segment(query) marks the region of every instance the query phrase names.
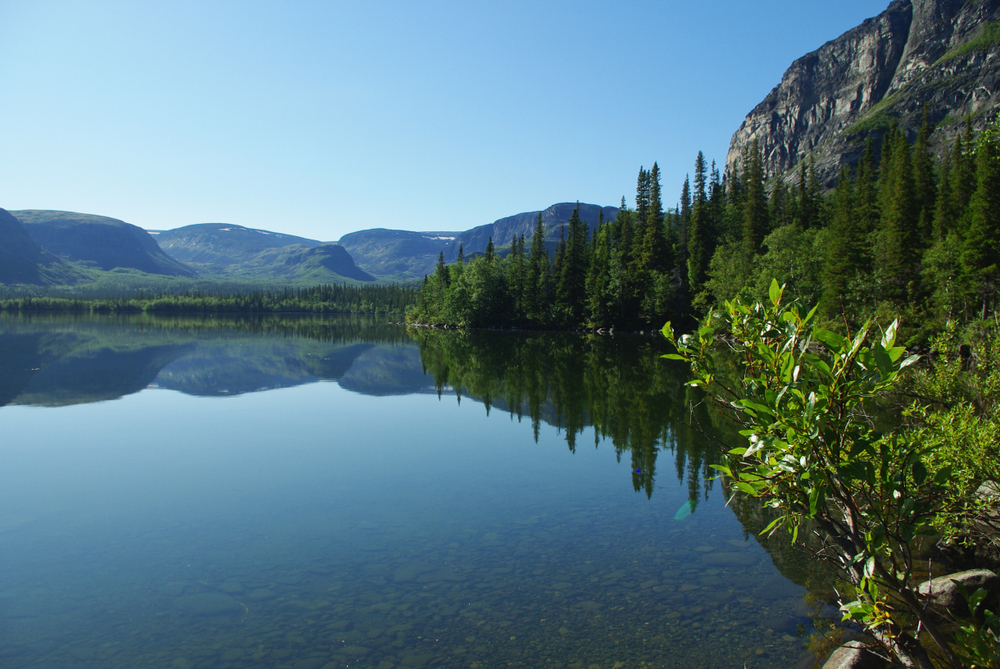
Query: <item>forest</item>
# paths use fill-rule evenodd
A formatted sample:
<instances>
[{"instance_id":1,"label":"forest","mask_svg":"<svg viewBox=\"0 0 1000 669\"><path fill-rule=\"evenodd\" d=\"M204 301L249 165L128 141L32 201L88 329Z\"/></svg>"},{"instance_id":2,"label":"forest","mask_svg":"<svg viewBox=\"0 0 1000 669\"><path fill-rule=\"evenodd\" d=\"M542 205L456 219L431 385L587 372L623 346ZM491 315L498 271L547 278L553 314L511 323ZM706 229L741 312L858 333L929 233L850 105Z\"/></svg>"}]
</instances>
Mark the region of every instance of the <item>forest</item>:
<instances>
[{"instance_id":1,"label":"forest","mask_svg":"<svg viewBox=\"0 0 1000 669\"><path fill-rule=\"evenodd\" d=\"M639 170L634 208L623 203L616 219L600 222L592 232L575 214L562 228L554 256L546 252L540 219L531 238L518 237L500 250L491 242L483 255L447 266L441 258L435 272L426 277L418 302L407 315L413 322L475 327L504 326L613 328L659 328L665 321L690 322L735 296L763 299L773 278L786 287L786 296L805 304L819 304L823 325L839 331L849 330L871 317L900 316L907 338L920 342L952 321L969 324L995 317L1000 230L1000 148L997 122L976 137L969 122L948 153L939 160L930 151L932 128L926 121L912 142L895 126L880 137L868 137L864 154L854 169L843 165L836 187L825 193L809 160L800 162L796 174L766 182L759 148L754 141L739 167L721 172L699 152L691 179L685 179L677 206L664 209L658 165Z\"/></svg>"},{"instance_id":2,"label":"forest","mask_svg":"<svg viewBox=\"0 0 1000 669\"><path fill-rule=\"evenodd\" d=\"M295 289L260 290L232 293L216 293L209 291L187 291L178 294L166 293L147 294L143 292L127 297L99 299L82 299L55 297L13 297L0 300L0 311L24 313L51 311L82 313L230 313L238 314L297 313L403 314L408 306L416 303L417 291L413 287L394 285L356 286L337 284Z\"/></svg>"}]
</instances>

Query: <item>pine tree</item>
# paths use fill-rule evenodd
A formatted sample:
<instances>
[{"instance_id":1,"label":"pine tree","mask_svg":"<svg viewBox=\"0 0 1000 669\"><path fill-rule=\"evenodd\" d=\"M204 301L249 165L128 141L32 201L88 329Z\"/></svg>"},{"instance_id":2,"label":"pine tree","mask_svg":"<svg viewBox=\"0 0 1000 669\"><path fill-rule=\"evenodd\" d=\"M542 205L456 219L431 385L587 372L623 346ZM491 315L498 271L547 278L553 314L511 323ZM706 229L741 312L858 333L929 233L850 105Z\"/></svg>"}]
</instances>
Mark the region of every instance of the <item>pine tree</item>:
<instances>
[{"instance_id":1,"label":"pine tree","mask_svg":"<svg viewBox=\"0 0 1000 669\"><path fill-rule=\"evenodd\" d=\"M779 175L776 179L769 198L768 209L772 227L776 229L787 225L790 221L787 205L788 195L788 190L783 178Z\"/></svg>"},{"instance_id":2,"label":"pine tree","mask_svg":"<svg viewBox=\"0 0 1000 669\"><path fill-rule=\"evenodd\" d=\"M686 265L688 257L688 250L692 204L689 177L686 175L683 185L678 207L679 211L678 214L675 255L678 260L685 268L686 275Z\"/></svg>"},{"instance_id":3,"label":"pine tree","mask_svg":"<svg viewBox=\"0 0 1000 669\"><path fill-rule=\"evenodd\" d=\"M527 292L525 311L528 318L532 320L539 321L544 319L543 312L548 290L550 259L544 242L545 233L542 215L539 212L531 241L531 246L528 265Z\"/></svg>"},{"instance_id":4,"label":"pine tree","mask_svg":"<svg viewBox=\"0 0 1000 669\"><path fill-rule=\"evenodd\" d=\"M952 190L951 163L949 155L945 155L941 161L940 174L940 187L936 198L934 216L932 226L932 242L938 242L944 239L954 229L957 218L955 210Z\"/></svg>"},{"instance_id":5,"label":"pine tree","mask_svg":"<svg viewBox=\"0 0 1000 669\"><path fill-rule=\"evenodd\" d=\"M934 166L934 160L930 150L930 137L932 130L929 121L925 104L922 125L918 133L917 140L913 154L913 169L915 204L917 215L921 246L925 248L930 245L933 237L933 223L935 215L935 206L937 195L937 187L935 183Z\"/></svg>"},{"instance_id":6,"label":"pine tree","mask_svg":"<svg viewBox=\"0 0 1000 669\"><path fill-rule=\"evenodd\" d=\"M963 217L969 206L973 194L977 188L977 177L976 173L977 165L973 151L974 145L972 134L971 120L967 120L966 128L964 137L957 137L952 157L952 181L953 203L956 210Z\"/></svg>"},{"instance_id":7,"label":"pine tree","mask_svg":"<svg viewBox=\"0 0 1000 669\"><path fill-rule=\"evenodd\" d=\"M867 236L874 233L878 227L881 219L879 204L878 172L875 166L874 149L870 135L866 142L866 150L859 162L856 180L856 194L854 210L862 233Z\"/></svg>"},{"instance_id":8,"label":"pine tree","mask_svg":"<svg viewBox=\"0 0 1000 669\"><path fill-rule=\"evenodd\" d=\"M657 162L656 161L648 175L649 192L648 221L658 226L662 226L664 218L663 208L661 198L661 193L660 174Z\"/></svg>"},{"instance_id":9,"label":"pine tree","mask_svg":"<svg viewBox=\"0 0 1000 669\"><path fill-rule=\"evenodd\" d=\"M588 269L587 256L587 227L580 218L578 202L568 223L568 232L560 258L558 273L557 300L565 312L567 324L576 325L582 321L585 304L586 275Z\"/></svg>"},{"instance_id":10,"label":"pine tree","mask_svg":"<svg viewBox=\"0 0 1000 669\"><path fill-rule=\"evenodd\" d=\"M450 284L450 274L444 260L443 251L439 252L439 258L436 266L435 273L440 285L443 289L447 289Z\"/></svg>"},{"instance_id":11,"label":"pine tree","mask_svg":"<svg viewBox=\"0 0 1000 669\"><path fill-rule=\"evenodd\" d=\"M694 191L689 242L688 273L688 284L692 295L696 296L701 290L707 277L709 262L714 251L714 241L710 227L711 222L709 217L708 202L706 191L706 174L707 170L704 155L699 151L695 164L695 172Z\"/></svg>"},{"instance_id":12,"label":"pine tree","mask_svg":"<svg viewBox=\"0 0 1000 669\"><path fill-rule=\"evenodd\" d=\"M884 238L882 259L890 284L890 295L902 301L912 295L911 284L918 276L918 268L920 245L920 233L911 154L904 135L899 132L894 134L892 147L890 151L890 165L883 165L886 176L882 198L884 205L882 220Z\"/></svg>"},{"instance_id":13,"label":"pine tree","mask_svg":"<svg viewBox=\"0 0 1000 669\"><path fill-rule=\"evenodd\" d=\"M834 197L834 208L823 274L823 292L821 300L823 313L832 318L840 312L850 281L865 266L864 251L866 246L864 232L855 213L855 193L852 180L846 164L842 166Z\"/></svg>"},{"instance_id":14,"label":"pine tree","mask_svg":"<svg viewBox=\"0 0 1000 669\"><path fill-rule=\"evenodd\" d=\"M970 201L970 216L971 222L962 255L962 264L972 280L982 306L980 317L985 319L989 312L996 310L996 295L1000 273L1000 141L994 134L986 134L979 143L976 153L977 187Z\"/></svg>"},{"instance_id":15,"label":"pine tree","mask_svg":"<svg viewBox=\"0 0 1000 669\"><path fill-rule=\"evenodd\" d=\"M744 155L744 187L742 237L745 248L748 254L759 254L764 240L770 229L767 198L764 181L763 163L757 138L755 137L747 154Z\"/></svg>"},{"instance_id":16,"label":"pine tree","mask_svg":"<svg viewBox=\"0 0 1000 669\"><path fill-rule=\"evenodd\" d=\"M641 167L639 173L637 180L636 199L636 212L638 221L644 225L649 214L650 198L650 174Z\"/></svg>"}]
</instances>

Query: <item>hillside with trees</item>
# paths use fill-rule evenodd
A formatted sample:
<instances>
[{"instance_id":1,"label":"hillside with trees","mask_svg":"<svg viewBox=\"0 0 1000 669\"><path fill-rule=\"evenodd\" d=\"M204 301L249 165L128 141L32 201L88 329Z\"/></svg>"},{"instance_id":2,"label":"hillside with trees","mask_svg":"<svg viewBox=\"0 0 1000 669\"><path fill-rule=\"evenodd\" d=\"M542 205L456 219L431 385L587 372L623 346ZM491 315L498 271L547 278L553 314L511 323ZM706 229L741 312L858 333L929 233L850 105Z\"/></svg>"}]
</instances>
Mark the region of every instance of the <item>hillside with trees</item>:
<instances>
[{"instance_id":1,"label":"hillside with trees","mask_svg":"<svg viewBox=\"0 0 1000 669\"><path fill-rule=\"evenodd\" d=\"M820 305L821 316L834 327L849 328L871 316L900 313L910 336L938 331L950 320L970 321L987 319L995 314L1000 232L1000 163L996 123L977 137L970 123L940 160L930 150L934 128L926 121L912 141L895 125L880 137L871 137L856 170L843 166L836 187L825 193L811 164L802 162L790 187L780 178L766 182L760 146L752 142L737 168L722 174L699 153L694 164L693 177L682 185L678 207L664 210L658 166L639 170L634 208L623 203L615 219L601 221L592 235L574 214L551 257L536 234L513 239L504 258L490 244L483 256L446 265L442 256L434 273L427 276L418 305L410 314L411 321L476 327L493 326L618 328L648 328L691 317L740 294L763 298L773 278L786 285L789 298Z\"/></svg>"}]
</instances>

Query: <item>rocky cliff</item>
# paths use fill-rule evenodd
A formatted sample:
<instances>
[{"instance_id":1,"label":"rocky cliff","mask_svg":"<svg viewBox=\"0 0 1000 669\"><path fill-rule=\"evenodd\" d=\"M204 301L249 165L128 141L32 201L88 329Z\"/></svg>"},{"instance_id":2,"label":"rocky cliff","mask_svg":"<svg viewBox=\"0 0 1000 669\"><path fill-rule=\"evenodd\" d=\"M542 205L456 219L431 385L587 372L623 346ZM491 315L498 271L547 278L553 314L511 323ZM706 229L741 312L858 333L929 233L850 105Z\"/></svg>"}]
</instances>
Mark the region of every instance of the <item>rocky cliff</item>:
<instances>
[{"instance_id":1,"label":"rocky cliff","mask_svg":"<svg viewBox=\"0 0 1000 669\"><path fill-rule=\"evenodd\" d=\"M925 106L934 130L932 141L935 152L948 150L968 118L978 130L994 117L1000 83L1000 0L896 0L882 13L794 62L768 96L748 115L732 139L726 165L738 167L744 150L756 138L762 151L767 178L782 175L791 180L800 161L813 157L820 182L832 187L841 162L857 163L869 135L877 142L894 121L913 138L919 128Z\"/></svg>"}]
</instances>

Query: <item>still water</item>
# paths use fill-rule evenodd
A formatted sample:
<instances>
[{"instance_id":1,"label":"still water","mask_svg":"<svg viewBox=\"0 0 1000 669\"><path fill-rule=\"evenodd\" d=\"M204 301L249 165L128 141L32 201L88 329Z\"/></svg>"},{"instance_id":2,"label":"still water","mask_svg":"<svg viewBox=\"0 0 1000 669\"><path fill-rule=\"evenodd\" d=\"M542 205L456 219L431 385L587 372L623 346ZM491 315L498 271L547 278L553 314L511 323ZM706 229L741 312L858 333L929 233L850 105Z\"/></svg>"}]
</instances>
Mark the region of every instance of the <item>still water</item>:
<instances>
[{"instance_id":1,"label":"still water","mask_svg":"<svg viewBox=\"0 0 1000 669\"><path fill-rule=\"evenodd\" d=\"M809 667L803 630L808 631L807 574L784 538L762 546L754 536L762 519L743 505L725 506L725 491L710 479L713 448L688 428L684 371L658 359L660 345L654 339L421 331L347 318L253 321L6 317L0 325L0 667L285 667L297 669L444 667L482 668Z\"/></svg>"}]
</instances>

